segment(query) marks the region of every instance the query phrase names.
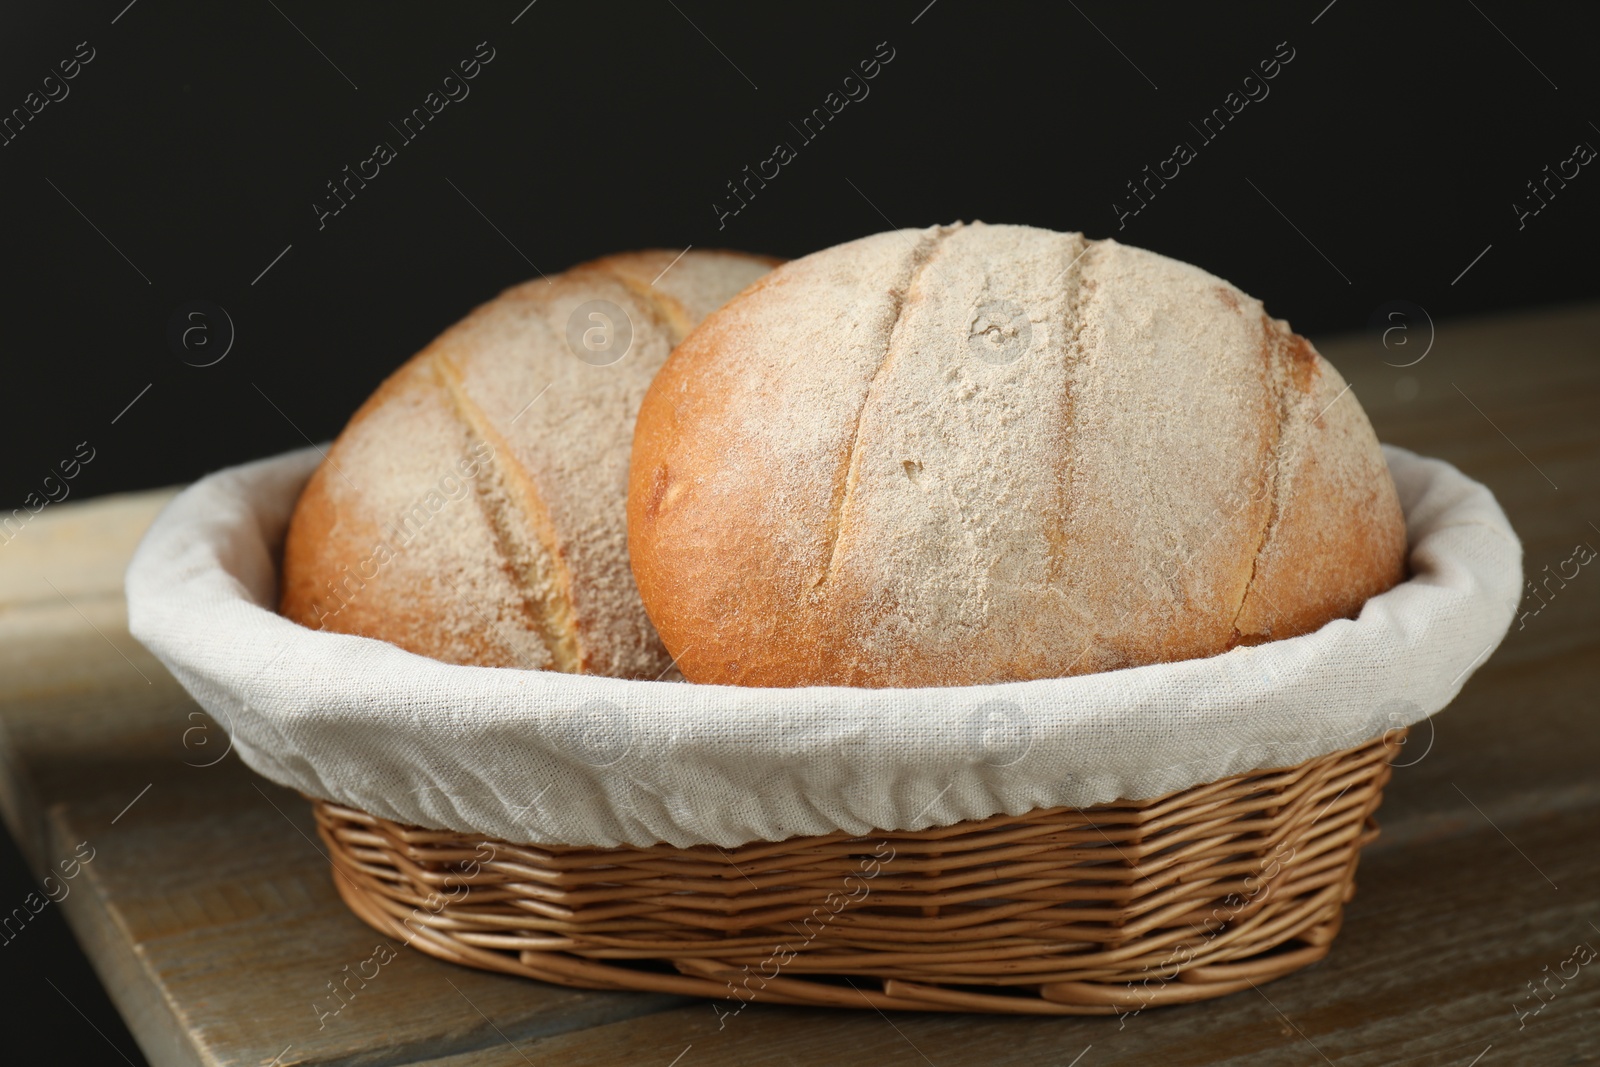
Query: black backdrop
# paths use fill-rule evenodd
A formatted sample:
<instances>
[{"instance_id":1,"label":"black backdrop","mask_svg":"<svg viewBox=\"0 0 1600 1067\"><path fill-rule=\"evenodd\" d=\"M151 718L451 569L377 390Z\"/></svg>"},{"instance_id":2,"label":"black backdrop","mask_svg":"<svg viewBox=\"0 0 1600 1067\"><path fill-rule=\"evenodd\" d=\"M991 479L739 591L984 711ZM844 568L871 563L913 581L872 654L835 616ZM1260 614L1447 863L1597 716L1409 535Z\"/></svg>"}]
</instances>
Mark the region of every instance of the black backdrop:
<instances>
[{"instance_id":1,"label":"black backdrop","mask_svg":"<svg viewBox=\"0 0 1600 1067\"><path fill-rule=\"evenodd\" d=\"M666 0L610 7L562 0L464 5L109 1L6 10L0 46L0 171L5 255L0 512L9 513L85 441L95 457L72 484L74 497L187 481L211 469L330 437L385 374L476 303L520 280L618 249L725 246L792 256L881 229L979 217L1110 236L1198 264L1252 292L1304 334L1361 328L1389 301L1406 300L1437 318L1593 297L1600 177L1573 157L1579 141L1599 146L1593 6L1478 0L1406 5L1360 0L1231 5L1011 4L950 0L793 7ZM47 974L132 1055L136 1055L53 919L8 957L18 973ZM31 979L21 993L28 1022L91 1059L109 1052L64 1000ZM335 215L327 184L348 168L374 175ZM735 215L728 187L749 168L773 175ZM432 94L437 111L410 140L397 126ZM9 902L27 883L14 858L0 857ZM808 141L801 120L830 103L839 110ZM1538 212L1527 184L1563 170ZM387 164L366 163L379 141L394 148ZM477 55L475 78L444 81ZM879 56L871 81L845 79ZM767 164L782 141L794 158Z\"/></svg>"},{"instance_id":2,"label":"black backdrop","mask_svg":"<svg viewBox=\"0 0 1600 1067\"><path fill-rule=\"evenodd\" d=\"M0 110L67 93L7 132L0 159L8 269L0 294L7 446L0 453L0 502L9 510L85 439L96 456L71 487L77 496L175 483L221 466L330 437L385 374L467 310L511 283L614 250L726 246L791 256L882 229L961 219L1022 222L1116 238L1201 265L1260 297L1304 334L1362 327L1389 300L1410 300L1436 318L1594 296L1597 274L1588 251L1600 216L1600 178L1571 160L1578 141L1598 146L1593 9L1474 0L1420 6L1350 0L1245 5L981 4L966 0L782 8L673 0L610 7L552 0L469 5L311 4L295 0L211 4L119 0L9 13L0 50ZM745 167L776 176L737 214L718 219ZM337 215L318 216L345 167L372 175ZM794 128L833 93L846 104L808 143ZM446 103L408 143L395 128L433 92ZM1537 216L1525 183L1578 168ZM1138 211L1128 182L1173 176ZM494 57L469 81L443 81L481 49ZM844 79L884 48L894 55L869 82ZM79 51L93 56L70 81L43 81ZM192 327L187 350L169 337L175 315ZM364 163L381 140L396 150L388 164ZM787 165L767 164L778 141L796 150ZM1268 82L1257 65L1293 53ZM1182 140L1195 158L1167 163Z\"/></svg>"}]
</instances>

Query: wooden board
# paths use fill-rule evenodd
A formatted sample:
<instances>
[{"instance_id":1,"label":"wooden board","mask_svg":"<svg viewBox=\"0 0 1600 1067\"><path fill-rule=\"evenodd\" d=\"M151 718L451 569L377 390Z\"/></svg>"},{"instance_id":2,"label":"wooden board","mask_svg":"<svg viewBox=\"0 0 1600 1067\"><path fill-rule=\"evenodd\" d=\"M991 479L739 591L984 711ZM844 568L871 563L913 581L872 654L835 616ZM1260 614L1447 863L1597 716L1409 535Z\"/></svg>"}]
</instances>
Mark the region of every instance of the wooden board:
<instances>
[{"instance_id":1,"label":"wooden board","mask_svg":"<svg viewBox=\"0 0 1600 1067\"><path fill-rule=\"evenodd\" d=\"M1344 928L1328 960L1258 991L1124 1019L1042 1019L834 1012L751 1006L723 1021L707 1003L655 996L582 992L466 970L402 949L334 1015L330 989L384 942L339 905L304 802L222 756L227 739L127 634L120 575L139 535L169 494L154 493L51 506L0 552L0 811L37 873L71 856L81 841L95 850L60 907L152 1064L677 1064L1077 1064L1482 1064L1600 1062L1600 965L1562 968L1580 942L1600 948L1600 730L1595 684L1600 662L1600 572L1586 568L1525 619L1452 707L1417 732L1414 765L1398 769L1380 816L1385 835L1365 855ZM1385 440L1448 459L1493 488L1525 542L1530 576L1558 567L1579 541L1600 545L1600 304L1440 327L1429 355L1413 368L1365 338L1334 339L1319 346L1344 372Z\"/></svg>"}]
</instances>

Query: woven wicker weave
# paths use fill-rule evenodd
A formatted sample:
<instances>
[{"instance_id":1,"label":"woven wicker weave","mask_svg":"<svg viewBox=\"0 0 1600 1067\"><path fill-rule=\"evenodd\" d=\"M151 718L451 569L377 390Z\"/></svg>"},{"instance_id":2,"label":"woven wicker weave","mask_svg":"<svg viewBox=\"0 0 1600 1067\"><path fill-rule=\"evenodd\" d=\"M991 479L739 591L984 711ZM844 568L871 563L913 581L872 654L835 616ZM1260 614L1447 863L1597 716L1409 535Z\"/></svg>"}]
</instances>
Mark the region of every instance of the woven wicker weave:
<instances>
[{"instance_id":1,"label":"woven wicker weave","mask_svg":"<svg viewBox=\"0 0 1600 1067\"><path fill-rule=\"evenodd\" d=\"M1047 1014L1109 1014L1215 997L1287 974L1325 956L1352 894L1359 849L1378 833L1373 819L1402 730L1287 769L1253 772L1150 800L1004 815L921 831L806 837L721 850L713 846L593 848L515 845L460 833L405 827L332 802L313 801L321 835L331 851L339 893L359 917L388 935L449 961L573 986L643 990L791 1004Z\"/></svg>"}]
</instances>

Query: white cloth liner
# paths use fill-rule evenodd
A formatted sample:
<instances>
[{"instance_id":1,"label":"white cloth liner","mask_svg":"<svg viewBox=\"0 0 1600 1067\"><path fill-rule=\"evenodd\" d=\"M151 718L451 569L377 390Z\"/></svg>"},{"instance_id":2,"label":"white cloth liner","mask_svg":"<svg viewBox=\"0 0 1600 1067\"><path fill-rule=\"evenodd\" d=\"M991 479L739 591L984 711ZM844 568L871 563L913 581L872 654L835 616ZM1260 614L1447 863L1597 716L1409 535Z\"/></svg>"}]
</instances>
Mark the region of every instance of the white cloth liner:
<instances>
[{"instance_id":1,"label":"white cloth liner","mask_svg":"<svg viewBox=\"0 0 1600 1067\"><path fill-rule=\"evenodd\" d=\"M625 680L439 663L374 639L311 631L275 615L278 557L293 503L320 456L311 448L212 474L181 493L152 524L126 574L130 628L227 731L245 764L277 783L402 822L531 843L720 845L847 831L917 829L1041 807L1152 797L1236 773L1295 764L1421 720L1446 705L1506 634L1522 589L1521 546L1490 491L1443 462L1385 446L1407 521L1412 578L1366 604L1356 620L1336 620L1314 633L1195 660L1075 677L983 686L915 689L758 689Z\"/></svg>"}]
</instances>

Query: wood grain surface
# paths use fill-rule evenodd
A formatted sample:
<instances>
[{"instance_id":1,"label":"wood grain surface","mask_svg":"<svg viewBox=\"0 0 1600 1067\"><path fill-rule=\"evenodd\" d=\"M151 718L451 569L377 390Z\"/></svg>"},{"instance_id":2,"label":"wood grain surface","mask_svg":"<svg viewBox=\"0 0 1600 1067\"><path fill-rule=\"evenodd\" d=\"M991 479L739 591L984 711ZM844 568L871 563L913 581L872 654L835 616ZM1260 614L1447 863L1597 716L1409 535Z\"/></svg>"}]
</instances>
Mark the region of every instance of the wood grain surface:
<instances>
[{"instance_id":1,"label":"wood grain surface","mask_svg":"<svg viewBox=\"0 0 1600 1067\"><path fill-rule=\"evenodd\" d=\"M722 1022L709 1004L662 996L572 990L448 966L381 938L342 909L303 800L256 777L227 752L227 737L127 633L120 575L139 536L170 493L157 492L51 506L0 551L0 811L37 875L87 845L94 850L60 907L152 1064L676 1065L833 1064L1036 1065L1424 1065L1600 1063L1600 965L1574 963L1600 936L1600 569L1588 566L1522 605L1528 613L1452 706L1416 730L1379 813L1384 835L1363 856L1356 895L1329 959L1281 981L1205 1004L1150 1010L1126 1019L1041 1019L829 1011L753 1006ZM1318 343L1351 383L1384 440L1446 459L1493 489L1524 541L1529 577L1553 574L1580 544L1600 545L1600 304L1440 325L1422 362L1399 369L1426 346L1425 326L1406 339L1417 347L1385 350L1367 336ZM395 957L341 1002L330 991L383 946Z\"/></svg>"}]
</instances>

